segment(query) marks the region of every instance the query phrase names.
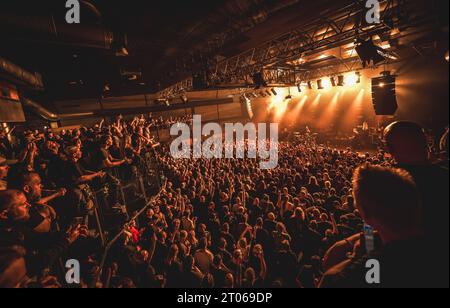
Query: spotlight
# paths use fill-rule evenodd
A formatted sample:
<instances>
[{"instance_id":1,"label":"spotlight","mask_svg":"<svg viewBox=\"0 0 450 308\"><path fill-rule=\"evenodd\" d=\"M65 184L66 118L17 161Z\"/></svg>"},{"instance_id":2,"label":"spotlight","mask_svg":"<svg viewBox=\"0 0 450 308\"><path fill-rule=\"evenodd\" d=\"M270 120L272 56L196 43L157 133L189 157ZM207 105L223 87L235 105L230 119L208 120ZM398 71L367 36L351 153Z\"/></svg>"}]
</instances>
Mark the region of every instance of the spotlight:
<instances>
[{"instance_id":1,"label":"spotlight","mask_svg":"<svg viewBox=\"0 0 450 308\"><path fill-rule=\"evenodd\" d=\"M285 97L285 100L291 100L293 98L292 95L289 95Z\"/></svg>"},{"instance_id":2,"label":"spotlight","mask_svg":"<svg viewBox=\"0 0 450 308\"><path fill-rule=\"evenodd\" d=\"M345 84L345 80L343 75L339 75L338 77L338 81L337 85L341 87L343 87Z\"/></svg>"},{"instance_id":3,"label":"spotlight","mask_svg":"<svg viewBox=\"0 0 450 308\"><path fill-rule=\"evenodd\" d=\"M336 87L337 83L336 85L336 81L335 77L331 77L330 80L332 87Z\"/></svg>"},{"instance_id":4,"label":"spotlight","mask_svg":"<svg viewBox=\"0 0 450 308\"><path fill-rule=\"evenodd\" d=\"M167 99L159 98L155 100L154 103L156 105L166 104L166 100Z\"/></svg>"},{"instance_id":5,"label":"spotlight","mask_svg":"<svg viewBox=\"0 0 450 308\"><path fill-rule=\"evenodd\" d=\"M273 95L272 94L269 90L266 90L266 93L269 97Z\"/></svg>"},{"instance_id":6,"label":"spotlight","mask_svg":"<svg viewBox=\"0 0 450 308\"><path fill-rule=\"evenodd\" d=\"M313 88L312 83L313 82L309 81L307 83L309 89L312 90Z\"/></svg>"},{"instance_id":7,"label":"spotlight","mask_svg":"<svg viewBox=\"0 0 450 308\"><path fill-rule=\"evenodd\" d=\"M318 80L317 81L317 85L319 90L323 90L324 88L322 82L322 80L320 79Z\"/></svg>"},{"instance_id":8,"label":"spotlight","mask_svg":"<svg viewBox=\"0 0 450 308\"><path fill-rule=\"evenodd\" d=\"M360 78L361 77L354 73L350 73L346 75L345 80L345 85L351 86L355 86L358 82L358 78L359 80Z\"/></svg>"},{"instance_id":9,"label":"spotlight","mask_svg":"<svg viewBox=\"0 0 450 308\"><path fill-rule=\"evenodd\" d=\"M297 86L298 92L301 93L302 93L301 85L300 82Z\"/></svg>"},{"instance_id":10,"label":"spotlight","mask_svg":"<svg viewBox=\"0 0 450 308\"><path fill-rule=\"evenodd\" d=\"M128 45L128 40L127 35L122 35L120 34L115 37L115 41L117 41L114 43L115 55L117 57L125 57L129 56Z\"/></svg>"},{"instance_id":11,"label":"spotlight","mask_svg":"<svg viewBox=\"0 0 450 308\"><path fill-rule=\"evenodd\" d=\"M186 95L185 96L184 94L180 96L181 101L184 103L188 103L188 99Z\"/></svg>"},{"instance_id":12,"label":"spotlight","mask_svg":"<svg viewBox=\"0 0 450 308\"><path fill-rule=\"evenodd\" d=\"M356 82L357 84L361 83L361 73L359 72L355 72L355 74L357 78L356 77Z\"/></svg>"},{"instance_id":13,"label":"spotlight","mask_svg":"<svg viewBox=\"0 0 450 308\"><path fill-rule=\"evenodd\" d=\"M115 57L127 57L129 54L128 49L124 46L119 47L116 51L115 55L117 56Z\"/></svg>"},{"instance_id":14,"label":"spotlight","mask_svg":"<svg viewBox=\"0 0 450 308\"><path fill-rule=\"evenodd\" d=\"M383 49L374 45L372 39L370 39L366 41L362 39L358 39L356 43L356 48L355 48L358 55L362 62L364 68L365 68L371 64L372 61L374 65L376 65L384 61L385 61L385 57L382 56L382 53L385 53Z\"/></svg>"},{"instance_id":15,"label":"spotlight","mask_svg":"<svg viewBox=\"0 0 450 308\"><path fill-rule=\"evenodd\" d=\"M156 100L159 102L157 103L162 103L168 107L170 107L170 102L168 98L163 98L165 99L160 99Z\"/></svg>"},{"instance_id":16,"label":"spotlight","mask_svg":"<svg viewBox=\"0 0 450 308\"><path fill-rule=\"evenodd\" d=\"M445 59L448 63L449 61L449 52L447 49L447 52L445 54Z\"/></svg>"},{"instance_id":17,"label":"spotlight","mask_svg":"<svg viewBox=\"0 0 450 308\"><path fill-rule=\"evenodd\" d=\"M273 95L277 96L278 94L275 89L276 88L272 88L271 91L273 94Z\"/></svg>"}]
</instances>

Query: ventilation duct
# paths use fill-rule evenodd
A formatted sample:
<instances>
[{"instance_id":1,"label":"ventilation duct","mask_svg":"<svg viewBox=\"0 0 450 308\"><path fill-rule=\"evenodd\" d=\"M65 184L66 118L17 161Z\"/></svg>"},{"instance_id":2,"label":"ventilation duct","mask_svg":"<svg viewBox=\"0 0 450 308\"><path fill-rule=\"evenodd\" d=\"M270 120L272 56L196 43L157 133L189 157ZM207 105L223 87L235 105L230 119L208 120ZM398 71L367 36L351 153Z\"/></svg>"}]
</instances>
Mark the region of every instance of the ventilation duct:
<instances>
[{"instance_id":1,"label":"ventilation duct","mask_svg":"<svg viewBox=\"0 0 450 308\"><path fill-rule=\"evenodd\" d=\"M0 31L3 35L11 38L15 40L21 40L46 43L90 48L111 49L114 37L113 33L99 24L101 21L101 13L91 4L82 0L83 8L89 11L95 20L89 25L85 23L77 24L67 24L64 19L56 18L52 15L47 17L25 16L18 16L17 14L4 11L0 11ZM1 31L5 29L9 31Z\"/></svg>"},{"instance_id":2,"label":"ventilation duct","mask_svg":"<svg viewBox=\"0 0 450 308\"><path fill-rule=\"evenodd\" d=\"M43 83L42 78L39 74L35 73L31 73L25 70L13 63L5 59L0 57L0 74L6 74L6 79L11 79L12 76L13 81L19 82L36 89L43 89L44 87Z\"/></svg>"}]
</instances>

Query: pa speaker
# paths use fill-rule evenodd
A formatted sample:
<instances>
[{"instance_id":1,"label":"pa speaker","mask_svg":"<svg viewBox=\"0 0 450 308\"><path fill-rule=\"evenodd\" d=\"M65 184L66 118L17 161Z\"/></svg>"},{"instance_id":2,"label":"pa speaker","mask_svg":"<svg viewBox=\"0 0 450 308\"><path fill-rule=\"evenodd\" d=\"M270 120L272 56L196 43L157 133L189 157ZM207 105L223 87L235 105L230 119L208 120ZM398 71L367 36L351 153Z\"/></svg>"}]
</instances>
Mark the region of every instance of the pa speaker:
<instances>
[{"instance_id":1,"label":"pa speaker","mask_svg":"<svg viewBox=\"0 0 450 308\"><path fill-rule=\"evenodd\" d=\"M398 110L398 106L396 96L396 77L391 75L381 76L383 77L372 78L372 98L375 111L376 115L395 115L396 111Z\"/></svg>"}]
</instances>

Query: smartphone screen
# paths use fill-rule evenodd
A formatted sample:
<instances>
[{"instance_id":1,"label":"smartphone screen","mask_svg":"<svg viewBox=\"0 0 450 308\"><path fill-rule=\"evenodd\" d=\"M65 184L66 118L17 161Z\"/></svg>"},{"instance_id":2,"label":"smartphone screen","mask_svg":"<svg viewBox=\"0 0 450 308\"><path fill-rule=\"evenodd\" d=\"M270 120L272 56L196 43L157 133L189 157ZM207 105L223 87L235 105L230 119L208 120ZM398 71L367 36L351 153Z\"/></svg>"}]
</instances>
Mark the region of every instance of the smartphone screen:
<instances>
[{"instance_id":1,"label":"smartphone screen","mask_svg":"<svg viewBox=\"0 0 450 308\"><path fill-rule=\"evenodd\" d=\"M369 225L365 224L364 226L364 230L365 248L367 254L372 254L375 250L375 240L374 229Z\"/></svg>"}]
</instances>

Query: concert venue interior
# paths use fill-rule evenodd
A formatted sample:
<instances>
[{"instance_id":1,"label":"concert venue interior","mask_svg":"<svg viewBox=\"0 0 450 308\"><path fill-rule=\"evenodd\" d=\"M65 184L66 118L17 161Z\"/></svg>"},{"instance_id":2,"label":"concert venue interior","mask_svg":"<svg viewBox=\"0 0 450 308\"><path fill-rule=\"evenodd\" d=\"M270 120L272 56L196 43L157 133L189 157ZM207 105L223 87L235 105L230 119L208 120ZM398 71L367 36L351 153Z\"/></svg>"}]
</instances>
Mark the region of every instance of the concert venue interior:
<instances>
[{"instance_id":1,"label":"concert venue interior","mask_svg":"<svg viewBox=\"0 0 450 308\"><path fill-rule=\"evenodd\" d=\"M448 220L449 44L447 0L223 0L109 1L105 0L49 1L1 0L0 21L0 288L196 288L201 289L299 288L448 287ZM211 147L219 156L207 157L204 143L213 135L222 141L227 133L196 129L192 120L195 115L201 116L202 125L224 129L233 124L236 139L224 141L236 156L222 156L222 142ZM262 157L238 156L239 147L250 152L252 142L259 148L276 147L276 168L261 168ZM239 140L239 123L258 128L258 139L247 130ZM203 142L203 156L197 158L188 153ZM179 146L180 126L192 132ZM177 157L173 151L187 148L188 158ZM277 139L267 128L277 123Z\"/></svg>"}]
</instances>

